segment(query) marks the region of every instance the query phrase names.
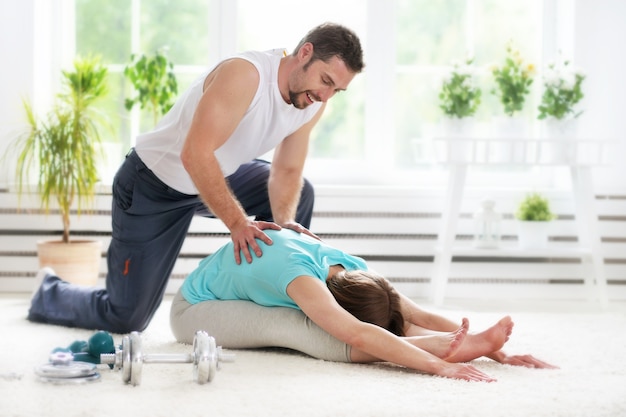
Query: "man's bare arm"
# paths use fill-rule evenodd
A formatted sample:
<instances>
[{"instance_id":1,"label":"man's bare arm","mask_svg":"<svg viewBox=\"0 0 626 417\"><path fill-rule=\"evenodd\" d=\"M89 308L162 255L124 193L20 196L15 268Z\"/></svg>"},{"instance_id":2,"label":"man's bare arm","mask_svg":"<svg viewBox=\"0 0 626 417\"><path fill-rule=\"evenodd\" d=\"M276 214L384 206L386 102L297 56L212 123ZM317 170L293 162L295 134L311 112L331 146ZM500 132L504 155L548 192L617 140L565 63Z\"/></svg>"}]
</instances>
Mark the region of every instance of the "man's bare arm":
<instances>
[{"instance_id":1,"label":"man's bare arm","mask_svg":"<svg viewBox=\"0 0 626 417\"><path fill-rule=\"evenodd\" d=\"M313 128L319 120L325 108L325 103L317 113L314 118L283 141L276 149L271 167L268 185L269 198L273 216L275 222L284 227L315 236L296 222L295 218L303 182L303 171L308 151L310 135Z\"/></svg>"},{"instance_id":2,"label":"man's bare arm","mask_svg":"<svg viewBox=\"0 0 626 417\"><path fill-rule=\"evenodd\" d=\"M255 222L248 219L245 212L227 185L214 152L226 142L241 121L258 87L259 75L253 65L245 60L233 59L220 64L207 78L203 95L197 108L181 154L181 159L199 191L201 197L214 215L221 219L230 231L234 246L236 262L241 263L241 251L249 263L252 262L250 248L260 257L262 253L255 239L260 239L270 245L272 240L261 230L269 228L280 229L278 225L267 222Z\"/></svg>"}]
</instances>

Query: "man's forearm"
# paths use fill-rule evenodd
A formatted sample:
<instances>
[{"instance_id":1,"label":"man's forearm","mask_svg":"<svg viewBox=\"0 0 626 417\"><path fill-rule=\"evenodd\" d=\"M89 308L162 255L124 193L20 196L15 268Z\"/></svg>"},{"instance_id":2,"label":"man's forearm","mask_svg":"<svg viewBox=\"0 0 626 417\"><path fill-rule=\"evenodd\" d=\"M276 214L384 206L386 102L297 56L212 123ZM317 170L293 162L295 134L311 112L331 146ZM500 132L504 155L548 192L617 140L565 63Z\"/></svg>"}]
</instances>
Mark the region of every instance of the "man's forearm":
<instances>
[{"instance_id":1,"label":"man's forearm","mask_svg":"<svg viewBox=\"0 0 626 417\"><path fill-rule=\"evenodd\" d=\"M219 185L214 182L212 186L203 187L207 190L205 191L199 189L201 198L212 214L221 220L231 232L239 225L245 224L247 219L245 211L230 190L225 182Z\"/></svg>"},{"instance_id":2,"label":"man's forearm","mask_svg":"<svg viewBox=\"0 0 626 417\"><path fill-rule=\"evenodd\" d=\"M282 224L295 221L296 214L302 188L303 180L300 173L289 174L285 173L271 173L268 182L268 191L272 213L275 223Z\"/></svg>"},{"instance_id":3,"label":"man's forearm","mask_svg":"<svg viewBox=\"0 0 626 417\"><path fill-rule=\"evenodd\" d=\"M229 188L217 160L211 155L202 163L191 164L187 169L193 180L199 192L201 198L213 214L222 221L231 232L240 224L245 224L247 218L245 212Z\"/></svg>"}]
</instances>

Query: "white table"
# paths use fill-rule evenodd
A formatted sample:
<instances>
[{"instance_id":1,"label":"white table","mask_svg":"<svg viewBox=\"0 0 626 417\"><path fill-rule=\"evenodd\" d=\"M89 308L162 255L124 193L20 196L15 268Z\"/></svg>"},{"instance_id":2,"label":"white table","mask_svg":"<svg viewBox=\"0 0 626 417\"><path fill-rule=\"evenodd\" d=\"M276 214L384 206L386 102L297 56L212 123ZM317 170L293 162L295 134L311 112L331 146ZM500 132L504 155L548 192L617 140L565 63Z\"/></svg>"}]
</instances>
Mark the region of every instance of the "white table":
<instances>
[{"instance_id":1,"label":"white table","mask_svg":"<svg viewBox=\"0 0 626 417\"><path fill-rule=\"evenodd\" d=\"M603 307L607 307L607 291L603 257L601 255L601 242L597 227L598 223L592 179L591 167L603 164L608 157L610 143L606 141L571 139L522 139L436 138L434 144L439 155L438 162L446 164L449 170L449 174L441 225L438 236L438 243L435 254L432 278L432 301L439 305L443 303L451 264L453 256L477 256L504 257L529 257L572 256L580 258L585 268L585 284L588 288L589 298L599 301ZM539 250L529 250L513 247L487 250L456 246L455 241L458 218L463 197L468 167L473 165L486 166L518 165L533 166L568 166L571 176L579 244L576 248L553 246Z\"/></svg>"}]
</instances>

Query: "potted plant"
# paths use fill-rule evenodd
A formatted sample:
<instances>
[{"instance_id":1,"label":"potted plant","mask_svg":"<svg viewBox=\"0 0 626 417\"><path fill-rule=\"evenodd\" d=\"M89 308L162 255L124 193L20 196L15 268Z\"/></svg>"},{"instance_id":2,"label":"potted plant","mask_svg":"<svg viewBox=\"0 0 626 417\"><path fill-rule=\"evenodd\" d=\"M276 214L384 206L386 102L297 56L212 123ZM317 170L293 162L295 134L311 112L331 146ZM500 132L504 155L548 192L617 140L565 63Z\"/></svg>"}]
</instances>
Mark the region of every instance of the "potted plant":
<instances>
[{"instance_id":1,"label":"potted plant","mask_svg":"<svg viewBox=\"0 0 626 417\"><path fill-rule=\"evenodd\" d=\"M538 193L529 193L520 203L514 217L518 220L518 240L521 248L544 248L547 246L550 221L556 217L551 210L549 200Z\"/></svg>"},{"instance_id":2,"label":"potted plant","mask_svg":"<svg viewBox=\"0 0 626 417\"><path fill-rule=\"evenodd\" d=\"M124 74L131 83L135 92L135 97L125 99L125 108L130 111L138 103L141 109L148 109L152 116L154 125L156 125L160 117L169 111L175 101L178 88L177 81L173 72L173 63L168 60L163 52L157 51L153 56L149 57L143 54L139 55L131 54L131 62L124 68Z\"/></svg>"},{"instance_id":3,"label":"potted plant","mask_svg":"<svg viewBox=\"0 0 626 417\"><path fill-rule=\"evenodd\" d=\"M98 277L102 251L101 242L71 239L70 224L72 209L75 204L79 215L84 205L92 200L95 194L95 186L99 179L97 165L101 156L98 152L100 140L99 127L104 119L96 106L99 100L107 91L106 77L108 72L98 58L76 58L72 71L63 71L62 89L47 116L38 119L29 103L24 101L28 130L18 137L9 149L17 154L16 177L18 195L22 195L29 184L30 174L35 171L37 179L37 193L47 214L55 203L61 216L63 231L62 240L38 241L38 252L40 267L51 266L63 279L79 284L94 285Z\"/></svg>"},{"instance_id":4,"label":"potted plant","mask_svg":"<svg viewBox=\"0 0 626 417\"><path fill-rule=\"evenodd\" d=\"M506 47L506 55L503 65L491 67L496 86L491 92L498 96L503 107L506 115L511 117L522 110L524 105L526 96L529 94L529 88L533 81L533 77L535 73L535 66L531 63L525 64L519 50L513 48L512 42L509 42Z\"/></svg>"},{"instance_id":5,"label":"potted plant","mask_svg":"<svg viewBox=\"0 0 626 417\"><path fill-rule=\"evenodd\" d=\"M463 66L458 63L453 64L453 68L450 74L443 80L439 94L440 108L446 117L452 119L465 119L473 116L476 112L481 102L481 90L476 84L473 76L474 72L471 66L473 59L468 59Z\"/></svg>"},{"instance_id":6,"label":"potted plant","mask_svg":"<svg viewBox=\"0 0 626 417\"><path fill-rule=\"evenodd\" d=\"M582 114L582 111L576 111L575 107L584 96L582 90L582 86L585 76L581 70L570 66L570 62L566 60L562 64L553 63L549 65L543 76L543 83L544 91L538 108L539 112L538 119L547 121L546 127L548 135L554 137L571 136L575 135L574 121Z\"/></svg>"},{"instance_id":7,"label":"potted plant","mask_svg":"<svg viewBox=\"0 0 626 417\"><path fill-rule=\"evenodd\" d=\"M503 108L506 117L500 121L501 127L501 132L506 136L524 136L526 132L526 128L523 119L517 117L523 109L535 72L535 66L531 63L525 63L518 49L514 49L513 45L510 41L506 47L506 54L504 62L501 66L495 65L491 68L492 75L496 85L491 92L498 96Z\"/></svg>"},{"instance_id":8,"label":"potted plant","mask_svg":"<svg viewBox=\"0 0 626 417\"><path fill-rule=\"evenodd\" d=\"M446 150L448 159L455 162L464 162L470 158L472 142L465 140L473 135L473 117L476 112L481 101L481 90L476 84L474 78L474 71L471 66L473 59L467 59L464 65L454 63L451 72L442 81L441 87L438 95L440 108L445 116L442 122L442 136L447 139Z\"/></svg>"}]
</instances>

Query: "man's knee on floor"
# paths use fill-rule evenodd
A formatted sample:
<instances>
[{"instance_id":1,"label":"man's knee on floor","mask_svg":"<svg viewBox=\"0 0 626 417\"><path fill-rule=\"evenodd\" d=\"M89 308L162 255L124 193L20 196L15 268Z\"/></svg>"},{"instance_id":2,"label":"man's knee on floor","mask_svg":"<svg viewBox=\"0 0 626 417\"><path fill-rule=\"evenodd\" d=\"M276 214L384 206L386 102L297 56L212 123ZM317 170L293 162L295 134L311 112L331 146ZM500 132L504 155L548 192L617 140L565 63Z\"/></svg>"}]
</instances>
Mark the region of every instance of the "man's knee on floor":
<instances>
[{"instance_id":1,"label":"man's knee on floor","mask_svg":"<svg viewBox=\"0 0 626 417\"><path fill-rule=\"evenodd\" d=\"M144 331L148 326L152 318L153 314L138 314L136 310L129 313L120 313L109 315L109 324L110 328L105 330L107 330L114 333L125 334L135 331L140 332Z\"/></svg>"}]
</instances>

